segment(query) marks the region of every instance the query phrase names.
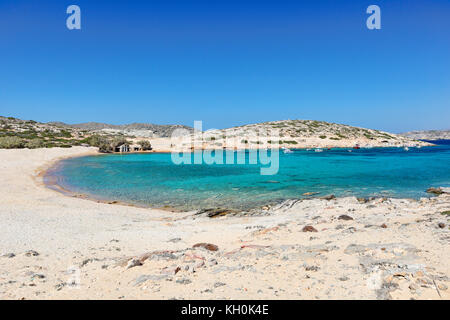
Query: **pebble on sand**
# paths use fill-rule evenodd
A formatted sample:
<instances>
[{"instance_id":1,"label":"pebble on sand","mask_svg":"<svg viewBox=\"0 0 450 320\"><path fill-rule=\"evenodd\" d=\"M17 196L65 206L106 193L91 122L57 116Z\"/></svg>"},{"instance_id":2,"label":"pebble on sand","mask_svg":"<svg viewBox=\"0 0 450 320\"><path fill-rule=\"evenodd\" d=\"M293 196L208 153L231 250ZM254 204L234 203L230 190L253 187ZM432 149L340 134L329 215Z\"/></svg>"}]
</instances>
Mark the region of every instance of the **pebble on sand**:
<instances>
[{"instance_id":1,"label":"pebble on sand","mask_svg":"<svg viewBox=\"0 0 450 320\"><path fill-rule=\"evenodd\" d=\"M308 225L306 226L301 230L304 232L317 232L319 231L312 226Z\"/></svg>"},{"instance_id":2,"label":"pebble on sand","mask_svg":"<svg viewBox=\"0 0 450 320\"><path fill-rule=\"evenodd\" d=\"M210 251L218 251L218 246L210 243L198 243L193 245L193 248L203 248Z\"/></svg>"}]
</instances>

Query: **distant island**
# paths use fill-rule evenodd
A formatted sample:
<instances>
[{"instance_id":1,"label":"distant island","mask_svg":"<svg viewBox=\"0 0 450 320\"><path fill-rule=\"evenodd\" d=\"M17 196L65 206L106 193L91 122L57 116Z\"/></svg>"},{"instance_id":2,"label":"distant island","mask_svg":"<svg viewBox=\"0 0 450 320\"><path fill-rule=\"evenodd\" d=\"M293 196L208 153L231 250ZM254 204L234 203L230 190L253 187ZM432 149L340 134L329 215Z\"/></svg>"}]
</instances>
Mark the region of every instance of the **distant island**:
<instances>
[{"instance_id":1,"label":"distant island","mask_svg":"<svg viewBox=\"0 0 450 320\"><path fill-rule=\"evenodd\" d=\"M402 136L413 139L426 140L450 140L450 130L427 130L423 131L413 131L400 134Z\"/></svg>"}]
</instances>

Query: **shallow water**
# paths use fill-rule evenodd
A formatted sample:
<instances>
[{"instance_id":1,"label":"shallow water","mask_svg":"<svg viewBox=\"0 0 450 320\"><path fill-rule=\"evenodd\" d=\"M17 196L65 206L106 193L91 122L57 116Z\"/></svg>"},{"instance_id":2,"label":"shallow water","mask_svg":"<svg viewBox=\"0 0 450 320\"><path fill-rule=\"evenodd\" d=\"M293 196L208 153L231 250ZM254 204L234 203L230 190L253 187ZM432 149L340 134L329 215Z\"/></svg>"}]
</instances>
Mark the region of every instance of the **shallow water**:
<instances>
[{"instance_id":1,"label":"shallow water","mask_svg":"<svg viewBox=\"0 0 450 320\"><path fill-rule=\"evenodd\" d=\"M275 175L260 175L261 164L248 165L248 152L246 164L236 165L208 165L204 164L176 165L172 163L170 154L152 154L102 155L68 159L63 161L48 174L58 177L58 183L64 188L75 192L88 194L99 199L117 200L135 204L157 207L167 206L183 209L218 207L245 209L293 198L304 198L303 194L309 192L317 192L317 196L332 194L339 196L355 195L359 197L380 196L417 198L429 195L424 192L428 187L450 186L450 146L443 145L434 147L412 148L408 151L398 148L380 148L353 150L341 149L325 150L321 152L298 150L288 154L279 153L279 172Z\"/></svg>"}]
</instances>

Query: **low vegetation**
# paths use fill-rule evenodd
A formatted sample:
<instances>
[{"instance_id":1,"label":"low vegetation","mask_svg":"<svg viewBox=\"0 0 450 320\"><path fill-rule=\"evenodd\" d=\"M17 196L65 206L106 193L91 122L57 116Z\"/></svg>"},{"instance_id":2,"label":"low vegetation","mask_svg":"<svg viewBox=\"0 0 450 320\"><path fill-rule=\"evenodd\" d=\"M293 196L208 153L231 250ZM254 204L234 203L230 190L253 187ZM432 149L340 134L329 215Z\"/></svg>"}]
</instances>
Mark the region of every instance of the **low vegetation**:
<instances>
[{"instance_id":1,"label":"low vegetation","mask_svg":"<svg viewBox=\"0 0 450 320\"><path fill-rule=\"evenodd\" d=\"M136 143L143 149L141 150L145 151L152 150L151 143L147 140L141 140Z\"/></svg>"}]
</instances>

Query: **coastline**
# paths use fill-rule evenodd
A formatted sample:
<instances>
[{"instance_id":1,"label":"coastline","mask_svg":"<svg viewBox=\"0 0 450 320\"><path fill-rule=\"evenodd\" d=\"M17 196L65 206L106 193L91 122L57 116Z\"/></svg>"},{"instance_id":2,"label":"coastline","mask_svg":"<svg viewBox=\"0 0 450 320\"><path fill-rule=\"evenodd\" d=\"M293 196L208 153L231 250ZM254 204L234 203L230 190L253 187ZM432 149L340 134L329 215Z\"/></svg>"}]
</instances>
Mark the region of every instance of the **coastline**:
<instances>
[{"instance_id":1,"label":"coastline","mask_svg":"<svg viewBox=\"0 0 450 320\"><path fill-rule=\"evenodd\" d=\"M146 151L119 153L120 152L106 153L100 153L94 148L90 148L93 150L76 154L60 157L50 162L44 167L38 170L38 182L43 184L47 188L60 193L66 196L92 201L99 203L121 205L147 209L163 210L169 212L200 211L208 208L202 207L195 207L190 209L173 207L169 205L165 205L161 207L148 204L130 202L113 198L104 197L86 192L78 192L64 186L58 182L58 175L52 172L56 169L56 166L60 165L61 161L72 158L77 158L91 156L124 155L123 156L138 154L166 154L173 151ZM257 211L262 208L275 206L289 200L310 200L322 198L328 194L320 194L315 195L307 195L297 198L288 198L270 203L265 203L244 209L237 209L222 207L213 207L216 209L223 209L236 212L239 211L248 212ZM419 198L396 196L389 196L381 193L379 194L374 194L364 197L373 198L386 198L416 200ZM425 194L420 197L428 198L433 197L433 194ZM300 150L304 151L308 148L293 148L290 150ZM375 147L372 149L385 149L394 147ZM252 149L231 150L234 151L244 151L246 152ZM348 150L348 149L339 147L334 149ZM210 150L208 149L202 149L195 152ZM339 195L336 197L344 197ZM191 151L186 152L191 153Z\"/></svg>"},{"instance_id":2,"label":"coastline","mask_svg":"<svg viewBox=\"0 0 450 320\"><path fill-rule=\"evenodd\" d=\"M168 206L158 207L154 207L146 205L140 205L135 203L127 202L115 199L103 199L92 194L76 192L64 187L59 183L56 175L51 172L59 165L61 161L68 159L89 156L103 156L108 154L99 153L95 147L93 152L90 151L85 153L70 155L61 157L50 162L45 166L37 170L38 173L35 178L36 182L41 184L46 188L57 192L65 196L106 204L113 205L127 206L145 209L150 209L161 210L174 213L183 211L173 207ZM161 153L167 153L165 152L130 152L123 155L134 154ZM110 153L114 155L118 153Z\"/></svg>"},{"instance_id":3,"label":"coastline","mask_svg":"<svg viewBox=\"0 0 450 320\"><path fill-rule=\"evenodd\" d=\"M0 150L0 170L5 182L0 187L0 212L2 233L0 237L0 299L84 299L88 298L113 299L225 298L230 299L430 299L450 299L450 240L447 216L441 213L450 210L450 194L418 200L400 199L375 199L362 203L353 197L330 199L291 200L269 209L261 216L217 216L213 218L193 212L170 213L160 210L102 203L66 196L39 183L41 173L63 158L83 155L87 148L78 147L70 149ZM81 283L79 290L71 289L66 280L70 278L67 271L73 265L80 271ZM217 252L193 247L197 243L211 243L218 246Z\"/></svg>"}]
</instances>

